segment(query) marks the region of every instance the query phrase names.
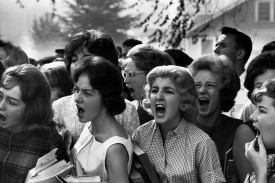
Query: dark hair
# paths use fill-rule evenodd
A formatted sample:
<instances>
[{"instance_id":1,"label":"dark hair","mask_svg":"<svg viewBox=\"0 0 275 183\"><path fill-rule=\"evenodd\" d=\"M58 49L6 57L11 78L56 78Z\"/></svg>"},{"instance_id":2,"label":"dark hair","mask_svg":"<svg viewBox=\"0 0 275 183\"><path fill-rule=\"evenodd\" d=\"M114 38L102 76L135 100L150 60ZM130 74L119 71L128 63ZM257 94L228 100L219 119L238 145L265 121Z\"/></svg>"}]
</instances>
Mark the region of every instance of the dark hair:
<instances>
[{"instance_id":1,"label":"dark hair","mask_svg":"<svg viewBox=\"0 0 275 183\"><path fill-rule=\"evenodd\" d=\"M137 39L131 38L130 39L126 39L122 44L123 47L131 47L131 48L139 44L143 44L141 43L143 42Z\"/></svg>"},{"instance_id":2,"label":"dark hair","mask_svg":"<svg viewBox=\"0 0 275 183\"><path fill-rule=\"evenodd\" d=\"M261 53L263 53L269 51L275 51L275 41L271 41L273 42L270 42L263 46L263 47L261 51Z\"/></svg>"},{"instance_id":3,"label":"dark hair","mask_svg":"<svg viewBox=\"0 0 275 183\"><path fill-rule=\"evenodd\" d=\"M254 82L256 78L257 77L262 74L266 72L269 69L275 69L275 55L274 55L270 53L266 52L267 53L263 53L257 56L250 62L248 66L244 84L245 87L248 91L247 95L249 99L254 89Z\"/></svg>"},{"instance_id":4,"label":"dark hair","mask_svg":"<svg viewBox=\"0 0 275 183\"><path fill-rule=\"evenodd\" d=\"M0 77L1 79L3 72L4 74L5 69L6 69L2 62L0 62Z\"/></svg>"},{"instance_id":5,"label":"dark hair","mask_svg":"<svg viewBox=\"0 0 275 183\"><path fill-rule=\"evenodd\" d=\"M92 87L100 92L103 105L104 105L107 110L111 115L115 115L119 114L124 111L126 106L124 98L121 96L122 92L122 83L121 74L117 66L113 64L105 59L101 57L95 56L86 57L76 64L75 70L73 74L74 81L76 82L81 74L87 74Z\"/></svg>"},{"instance_id":6,"label":"dark hair","mask_svg":"<svg viewBox=\"0 0 275 183\"><path fill-rule=\"evenodd\" d=\"M5 89L9 89L13 87L18 85L20 89L22 97L22 101L26 104L26 107L24 115L23 120L26 124L28 130L33 131L40 128L40 127L49 125L53 117L53 113L50 98L51 95L50 88L46 80L40 71L34 66L30 64L21 64L23 65L14 66L7 69L3 74L0 85Z\"/></svg>"},{"instance_id":7,"label":"dark hair","mask_svg":"<svg viewBox=\"0 0 275 183\"><path fill-rule=\"evenodd\" d=\"M59 98L70 95L72 94L73 84L71 77L68 71L63 67L52 67L54 68L50 68L45 71L42 72L49 84L51 88L58 88L60 89Z\"/></svg>"},{"instance_id":8,"label":"dark hair","mask_svg":"<svg viewBox=\"0 0 275 183\"><path fill-rule=\"evenodd\" d=\"M72 62L72 57L76 50L81 49L85 47L87 48L89 52L97 56L100 56L110 61L116 65L118 65L118 52L112 38L107 34L101 31L92 29L80 32L70 37L69 41L66 46L65 49L65 61L67 68L68 72L70 70L70 66Z\"/></svg>"},{"instance_id":9,"label":"dark hair","mask_svg":"<svg viewBox=\"0 0 275 183\"><path fill-rule=\"evenodd\" d=\"M265 82L260 89L255 89L251 95L251 102L252 100L253 104L255 104L261 101L262 100L262 96L264 95L269 97L273 99L272 104L275 108L275 79L271 79L273 80L267 81Z\"/></svg>"},{"instance_id":10,"label":"dark hair","mask_svg":"<svg viewBox=\"0 0 275 183\"><path fill-rule=\"evenodd\" d=\"M163 51L167 53L174 59L175 63L175 65L179 66L186 67L191 64L191 63L193 60L192 58L181 50L177 49L167 49Z\"/></svg>"},{"instance_id":11,"label":"dark hair","mask_svg":"<svg viewBox=\"0 0 275 183\"><path fill-rule=\"evenodd\" d=\"M236 48L239 49L243 49L245 50L244 61L244 65L248 60L252 51L252 42L250 37L244 33L237 30L237 29L229 27L224 27L220 29L221 34L231 34L235 36Z\"/></svg>"},{"instance_id":12,"label":"dark hair","mask_svg":"<svg viewBox=\"0 0 275 183\"><path fill-rule=\"evenodd\" d=\"M234 106L235 102L234 100L240 88L240 80L237 72L231 61L226 57L225 56L209 55L204 55L200 57L193 61L189 67L189 69L194 78L200 70L207 70L220 76L221 80L220 96L221 102L221 110L225 112L227 112Z\"/></svg>"},{"instance_id":13,"label":"dark hair","mask_svg":"<svg viewBox=\"0 0 275 183\"><path fill-rule=\"evenodd\" d=\"M172 57L167 53L153 48L151 46L145 45L138 45L134 47L128 52L127 57L131 58L135 64L137 68L148 73L155 67L157 66L166 65L174 65L174 61Z\"/></svg>"},{"instance_id":14,"label":"dark hair","mask_svg":"<svg viewBox=\"0 0 275 183\"><path fill-rule=\"evenodd\" d=\"M56 58L55 56L47 56L45 57L44 57L36 61L36 64L44 65L45 64L53 62Z\"/></svg>"},{"instance_id":15,"label":"dark hair","mask_svg":"<svg viewBox=\"0 0 275 183\"><path fill-rule=\"evenodd\" d=\"M3 64L6 68L9 67L22 64L27 64L29 63L29 59L27 55L21 48L14 45L11 42L2 40L0 38L0 47L6 52L7 56L7 58L3 61Z\"/></svg>"}]
</instances>

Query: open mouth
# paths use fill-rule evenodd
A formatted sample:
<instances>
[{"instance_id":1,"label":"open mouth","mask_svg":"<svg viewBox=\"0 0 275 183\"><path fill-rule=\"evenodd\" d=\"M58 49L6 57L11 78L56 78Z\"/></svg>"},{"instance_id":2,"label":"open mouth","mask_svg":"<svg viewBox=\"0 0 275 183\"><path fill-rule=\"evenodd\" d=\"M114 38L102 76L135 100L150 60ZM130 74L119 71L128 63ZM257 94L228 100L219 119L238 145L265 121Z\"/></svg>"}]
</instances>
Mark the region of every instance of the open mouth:
<instances>
[{"instance_id":1,"label":"open mouth","mask_svg":"<svg viewBox=\"0 0 275 183\"><path fill-rule=\"evenodd\" d=\"M156 104L156 115L160 117L160 116L164 116L165 114L165 106L162 104Z\"/></svg>"},{"instance_id":2,"label":"open mouth","mask_svg":"<svg viewBox=\"0 0 275 183\"><path fill-rule=\"evenodd\" d=\"M0 114L0 120L1 122L5 122L7 119L4 115Z\"/></svg>"},{"instance_id":3,"label":"open mouth","mask_svg":"<svg viewBox=\"0 0 275 183\"><path fill-rule=\"evenodd\" d=\"M199 98L199 103L202 109L204 109L208 106L209 102L209 99L205 98Z\"/></svg>"},{"instance_id":4,"label":"open mouth","mask_svg":"<svg viewBox=\"0 0 275 183\"><path fill-rule=\"evenodd\" d=\"M85 111L85 110L78 105L76 105L78 110L77 113L77 114L79 117L83 115Z\"/></svg>"}]
</instances>

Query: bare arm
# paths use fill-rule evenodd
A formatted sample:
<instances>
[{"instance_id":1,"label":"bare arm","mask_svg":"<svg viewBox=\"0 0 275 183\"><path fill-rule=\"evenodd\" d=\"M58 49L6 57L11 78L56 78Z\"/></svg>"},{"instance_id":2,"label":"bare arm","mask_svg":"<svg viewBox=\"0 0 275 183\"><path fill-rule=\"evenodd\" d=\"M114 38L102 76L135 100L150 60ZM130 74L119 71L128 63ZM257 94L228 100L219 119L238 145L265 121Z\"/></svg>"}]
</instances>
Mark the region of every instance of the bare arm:
<instances>
[{"instance_id":1,"label":"bare arm","mask_svg":"<svg viewBox=\"0 0 275 183\"><path fill-rule=\"evenodd\" d=\"M245 145L247 142L251 142L255 137L254 133L253 132L250 128L250 127L244 124L240 126L239 126L235 133L234 139L233 142L233 157L237 171L238 177L240 182L244 182L245 179L247 174L252 172L253 170L248 160L246 159L245 154Z\"/></svg>"},{"instance_id":2,"label":"bare arm","mask_svg":"<svg viewBox=\"0 0 275 183\"><path fill-rule=\"evenodd\" d=\"M108 175L110 182L115 183L128 183L129 181L128 176L128 172L127 165L129 157L126 149L122 144L115 144L108 148L106 159L106 163L108 174Z\"/></svg>"}]
</instances>

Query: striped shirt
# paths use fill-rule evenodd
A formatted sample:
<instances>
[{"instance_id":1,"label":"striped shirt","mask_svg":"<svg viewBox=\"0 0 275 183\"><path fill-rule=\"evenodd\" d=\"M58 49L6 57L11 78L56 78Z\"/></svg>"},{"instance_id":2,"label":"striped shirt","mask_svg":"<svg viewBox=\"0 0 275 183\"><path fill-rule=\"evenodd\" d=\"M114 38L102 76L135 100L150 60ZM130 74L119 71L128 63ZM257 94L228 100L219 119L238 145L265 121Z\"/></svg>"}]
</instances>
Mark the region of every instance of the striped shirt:
<instances>
[{"instance_id":1,"label":"striped shirt","mask_svg":"<svg viewBox=\"0 0 275 183\"><path fill-rule=\"evenodd\" d=\"M175 130L169 132L165 141L163 144L159 125L153 120L139 127L133 134L133 141L142 149L146 152L158 175L162 183L170 182L173 183L195 183L203 182L208 183L225 182L215 144L207 134L194 125L183 120L182 120Z\"/></svg>"}]
</instances>

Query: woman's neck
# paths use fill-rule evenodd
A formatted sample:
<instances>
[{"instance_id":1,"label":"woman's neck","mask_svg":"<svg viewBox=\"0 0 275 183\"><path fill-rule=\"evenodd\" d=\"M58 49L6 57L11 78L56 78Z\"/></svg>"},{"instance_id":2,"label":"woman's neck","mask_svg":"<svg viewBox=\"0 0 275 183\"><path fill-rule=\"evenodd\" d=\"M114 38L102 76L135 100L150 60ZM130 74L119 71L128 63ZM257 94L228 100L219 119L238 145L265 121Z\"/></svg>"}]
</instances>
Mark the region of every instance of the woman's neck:
<instances>
[{"instance_id":1,"label":"woman's neck","mask_svg":"<svg viewBox=\"0 0 275 183\"><path fill-rule=\"evenodd\" d=\"M219 125L221 121L221 113L222 112L218 111L215 113L210 114L212 115L203 116L199 114L198 113L197 121L199 125L199 126L203 126L207 128L213 128Z\"/></svg>"},{"instance_id":2,"label":"woman's neck","mask_svg":"<svg viewBox=\"0 0 275 183\"><path fill-rule=\"evenodd\" d=\"M182 119L181 115L179 116L178 116L175 118L164 123L159 124L160 130L162 136L163 142L164 143L168 134L168 132L175 130L180 123Z\"/></svg>"}]
</instances>

